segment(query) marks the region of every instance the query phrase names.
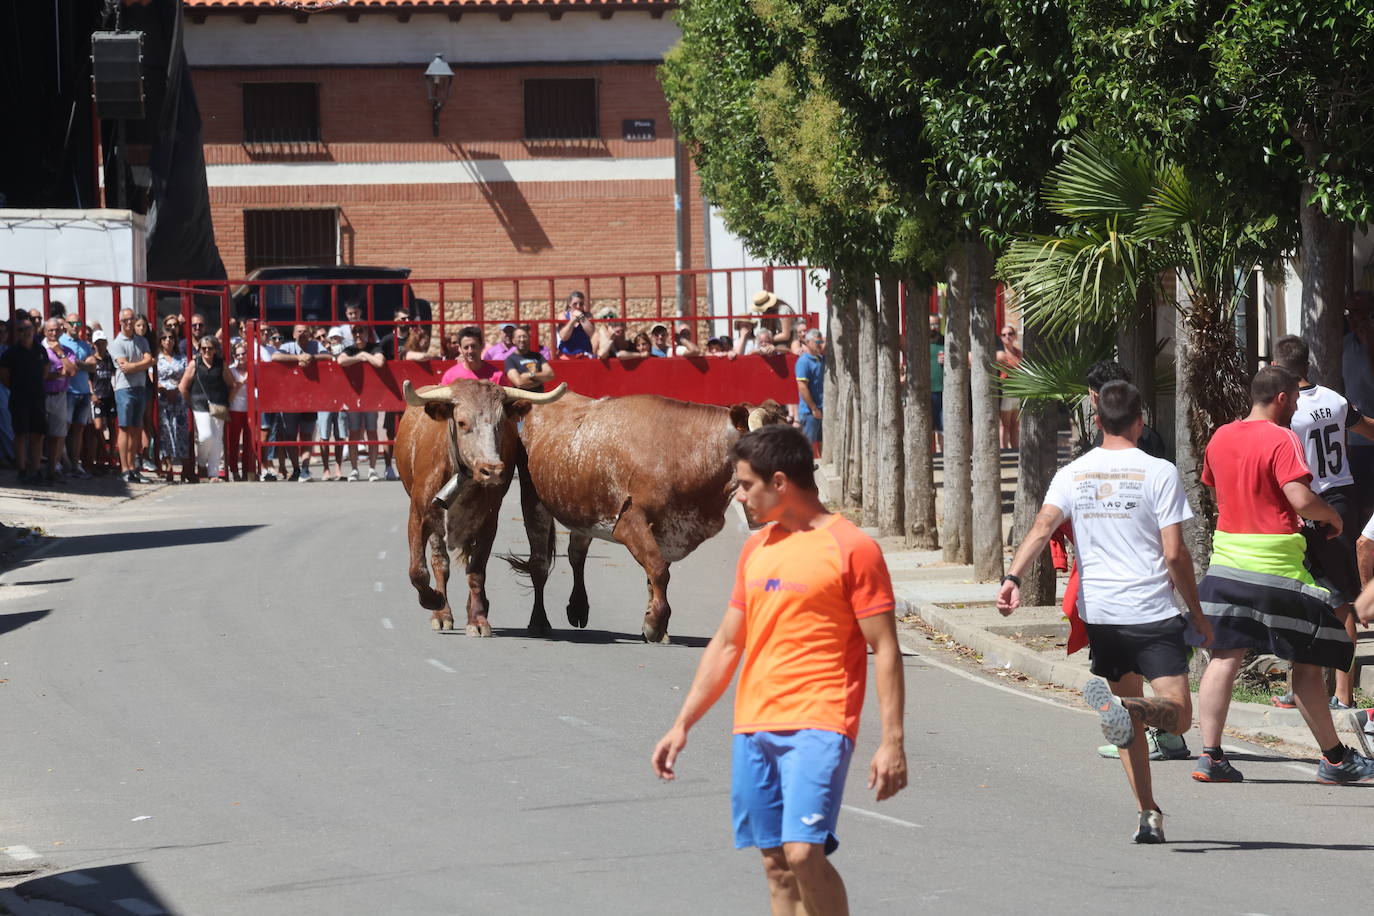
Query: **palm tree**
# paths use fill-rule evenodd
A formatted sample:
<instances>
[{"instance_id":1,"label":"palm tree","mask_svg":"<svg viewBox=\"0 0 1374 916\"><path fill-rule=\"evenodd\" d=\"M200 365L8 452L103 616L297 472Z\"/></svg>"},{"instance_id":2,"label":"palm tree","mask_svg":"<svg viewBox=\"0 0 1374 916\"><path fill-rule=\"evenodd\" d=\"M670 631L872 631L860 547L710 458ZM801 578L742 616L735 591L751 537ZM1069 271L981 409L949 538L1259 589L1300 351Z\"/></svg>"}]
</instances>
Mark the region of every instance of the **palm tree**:
<instances>
[{"instance_id":1,"label":"palm tree","mask_svg":"<svg viewBox=\"0 0 1374 916\"><path fill-rule=\"evenodd\" d=\"M1007 383L1008 392L1030 396L1042 384L1065 384L1067 375L1085 370L1105 342L1138 315L1141 302L1168 302L1177 310L1179 334L1176 339L1177 403L1180 424L1179 463L1189 490L1210 528L1215 508L1195 477L1203 450L1218 426L1242 416L1248 405L1246 367L1234 320L1248 278L1258 263L1273 257L1271 238L1277 219L1265 218L1187 174L1178 165L1114 147L1095 137L1075 140L1064 160L1051 172L1044 197L1048 208L1068 221L1058 233L1014 241L999 263L999 272L1019 297L1025 319L1058 345Z\"/></svg>"}]
</instances>

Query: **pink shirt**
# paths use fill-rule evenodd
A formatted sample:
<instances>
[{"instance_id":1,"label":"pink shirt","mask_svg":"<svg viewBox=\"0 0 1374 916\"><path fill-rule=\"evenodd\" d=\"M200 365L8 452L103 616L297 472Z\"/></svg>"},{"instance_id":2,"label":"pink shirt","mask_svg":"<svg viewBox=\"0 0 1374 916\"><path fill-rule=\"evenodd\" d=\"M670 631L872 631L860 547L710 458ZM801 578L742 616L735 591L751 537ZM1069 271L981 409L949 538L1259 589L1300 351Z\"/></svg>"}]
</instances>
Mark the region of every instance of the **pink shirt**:
<instances>
[{"instance_id":1,"label":"pink shirt","mask_svg":"<svg viewBox=\"0 0 1374 916\"><path fill-rule=\"evenodd\" d=\"M466 364L460 360L444 373L441 379L441 384L448 384L458 379L487 380L499 385L505 384L505 375L503 369L493 369L489 366L485 366L480 371L485 374L475 374L467 368Z\"/></svg>"}]
</instances>

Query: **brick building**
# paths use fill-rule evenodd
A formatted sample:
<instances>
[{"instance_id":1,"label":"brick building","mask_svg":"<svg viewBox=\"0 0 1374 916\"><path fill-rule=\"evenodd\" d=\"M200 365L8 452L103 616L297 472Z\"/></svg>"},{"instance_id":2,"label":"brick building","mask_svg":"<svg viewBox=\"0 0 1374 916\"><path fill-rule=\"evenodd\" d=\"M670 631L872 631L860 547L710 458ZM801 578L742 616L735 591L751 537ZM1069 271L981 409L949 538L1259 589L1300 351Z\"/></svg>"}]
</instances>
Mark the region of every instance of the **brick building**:
<instances>
[{"instance_id":1,"label":"brick building","mask_svg":"<svg viewBox=\"0 0 1374 916\"><path fill-rule=\"evenodd\" d=\"M677 151L655 67L678 38L668 0L358 0L302 4L262 0L185 0L185 43L204 124L204 145L216 240L231 278L271 264L368 264L410 267L418 277L465 277L673 270L680 252L683 267L702 266L704 218L690 167ZM448 97L435 121L423 73L438 53L454 72ZM685 204L679 217L674 204L679 191Z\"/></svg>"}]
</instances>

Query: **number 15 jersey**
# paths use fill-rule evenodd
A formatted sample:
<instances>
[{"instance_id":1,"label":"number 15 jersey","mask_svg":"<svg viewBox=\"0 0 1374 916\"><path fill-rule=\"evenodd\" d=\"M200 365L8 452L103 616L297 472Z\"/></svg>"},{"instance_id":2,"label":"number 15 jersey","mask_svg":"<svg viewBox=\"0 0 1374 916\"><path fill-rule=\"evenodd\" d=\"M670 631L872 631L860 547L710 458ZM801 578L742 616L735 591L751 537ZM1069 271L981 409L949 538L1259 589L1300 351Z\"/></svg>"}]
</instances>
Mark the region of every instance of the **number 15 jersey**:
<instances>
[{"instance_id":1,"label":"number 15 jersey","mask_svg":"<svg viewBox=\"0 0 1374 916\"><path fill-rule=\"evenodd\" d=\"M1315 385L1300 388L1297 408L1289 425L1303 445L1308 466L1313 476L1310 488L1319 495L1330 488L1354 484L1349 466L1346 430L1360 421L1362 414L1339 393L1324 387Z\"/></svg>"}]
</instances>

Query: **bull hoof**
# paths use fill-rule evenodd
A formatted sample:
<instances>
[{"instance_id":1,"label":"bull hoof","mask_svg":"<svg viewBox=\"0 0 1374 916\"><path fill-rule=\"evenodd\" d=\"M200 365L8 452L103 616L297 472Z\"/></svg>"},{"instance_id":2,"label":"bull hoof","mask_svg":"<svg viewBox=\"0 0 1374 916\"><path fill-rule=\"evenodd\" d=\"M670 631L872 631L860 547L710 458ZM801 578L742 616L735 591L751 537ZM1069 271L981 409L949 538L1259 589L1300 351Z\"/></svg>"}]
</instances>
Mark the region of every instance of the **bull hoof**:
<instances>
[{"instance_id":1,"label":"bull hoof","mask_svg":"<svg viewBox=\"0 0 1374 916\"><path fill-rule=\"evenodd\" d=\"M451 616L445 616L437 615L431 618L431 625L433 630L438 631L452 631L455 627Z\"/></svg>"},{"instance_id":2,"label":"bull hoof","mask_svg":"<svg viewBox=\"0 0 1374 916\"><path fill-rule=\"evenodd\" d=\"M569 605L567 609L567 618L570 624L576 628L585 628L589 620L589 607L577 607L573 605Z\"/></svg>"},{"instance_id":3,"label":"bull hoof","mask_svg":"<svg viewBox=\"0 0 1374 916\"><path fill-rule=\"evenodd\" d=\"M540 622L531 622L527 627L527 635L531 637L542 638L551 638L553 634L553 630L549 622L547 620Z\"/></svg>"},{"instance_id":4,"label":"bull hoof","mask_svg":"<svg viewBox=\"0 0 1374 916\"><path fill-rule=\"evenodd\" d=\"M660 645L669 645L670 641L665 627L664 631L658 631L645 624L642 630L642 634L646 643Z\"/></svg>"},{"instance_id":5,"label":"bull hoof","mask_svg":"<svg viewBox=\"0 0 1374 916\"><path fill-rule=\"evenodd\" d=\"M465 629L465 633L469 637L488 638L492 636L492 630L489 624L484 622L480 624L468 624Z\"/></svg>"},{"instance_id":6,"label":"bull hoof","mask_svg":"<svg viewBox=\"0 0 1374 916\"><path fill-rule=\"evenodd\" d=\"M426 587L417 587L419 602L424 609L435 611L442 609L445 605L446 601L444 595L434 589Z\"/></svg>"}]
</instances>

